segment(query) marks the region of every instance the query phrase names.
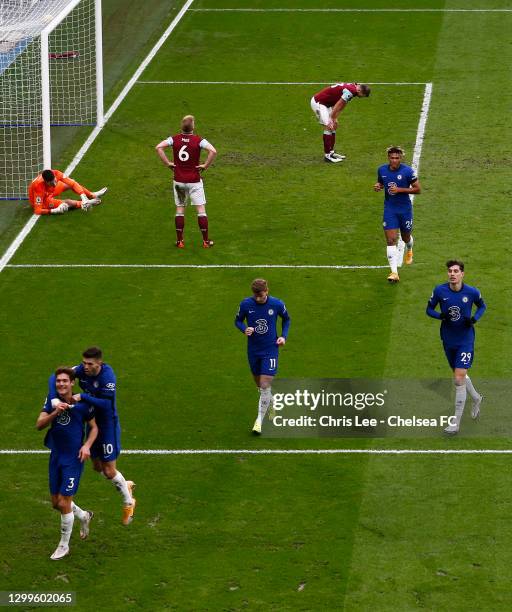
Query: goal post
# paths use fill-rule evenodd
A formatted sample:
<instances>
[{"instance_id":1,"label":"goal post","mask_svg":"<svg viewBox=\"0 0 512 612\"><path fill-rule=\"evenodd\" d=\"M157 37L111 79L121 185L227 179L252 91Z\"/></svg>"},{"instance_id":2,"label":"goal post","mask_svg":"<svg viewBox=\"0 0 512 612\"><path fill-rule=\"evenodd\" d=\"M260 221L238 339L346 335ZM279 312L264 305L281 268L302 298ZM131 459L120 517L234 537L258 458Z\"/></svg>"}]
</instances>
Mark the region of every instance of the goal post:
<instances>
[{"instance_id":1,"label":"goal post","mask_svg":"<svg viewBox=\"0 0 512 612\"><path fill-rule=\"evenodd\" d=\"M101 0L39 0L36 4L31 0L2 0L2 13L0 17L0 199L27 199L27 185L41 170L52 166L52 139L56 137L52 127L81 126L103 126L103 88Z\"/></svg>"}]
</instances>

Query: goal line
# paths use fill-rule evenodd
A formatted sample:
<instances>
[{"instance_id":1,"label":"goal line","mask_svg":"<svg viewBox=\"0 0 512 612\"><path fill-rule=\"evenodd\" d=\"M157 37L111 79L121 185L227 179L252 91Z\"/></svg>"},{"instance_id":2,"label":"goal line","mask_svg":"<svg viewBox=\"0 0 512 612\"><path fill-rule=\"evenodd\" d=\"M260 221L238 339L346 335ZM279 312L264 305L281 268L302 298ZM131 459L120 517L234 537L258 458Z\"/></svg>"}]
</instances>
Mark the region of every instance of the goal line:
<instances>
[{"instance_id":1,"label":"goal line","mask_svg":"<svg viewBox=\"0 0 512 612\"><path fill-rule=\"evenodd\" d=\"M263 455L507 455L512 454L512 449L353 449L346 449L130 449L121 451L123 455L133 455L137 456L144 455ZM0 449L0 455L48 455L50 450L12 449Z\"/></svg>"}]
</instances>

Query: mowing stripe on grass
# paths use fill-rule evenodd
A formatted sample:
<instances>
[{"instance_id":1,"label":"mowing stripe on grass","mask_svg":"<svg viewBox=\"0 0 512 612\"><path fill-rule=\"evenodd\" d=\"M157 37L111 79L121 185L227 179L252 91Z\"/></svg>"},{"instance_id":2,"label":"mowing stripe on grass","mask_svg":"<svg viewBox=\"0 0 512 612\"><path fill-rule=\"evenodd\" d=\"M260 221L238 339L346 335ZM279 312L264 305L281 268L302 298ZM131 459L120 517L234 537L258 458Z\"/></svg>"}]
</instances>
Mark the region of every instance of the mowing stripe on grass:
<instances>
[{"instance_id":1,"label":"mowing stripe on grass","mask_svg":"<svg viewBox=\"0 0 512 612\"><path fill-rule=\"evenodd\" d=\"M140 76L181 20L193 2L195 0L187 0L179 12L146 57L139 66L131 78L104 116L104 122L102 126L94 128L89 136L64 172L67 175L71 174L80 162L120 104L121 104ZM5 252L0 261L0 274L5 267L15 254L38 220L39 216L33 214Z\"/></svg>"},{"instance_id":2,"label":"mowing stripe on grass","mask_svg":"<svg viewBox=\"0 0 512 612\"><path fill-rule=\"evenodd\" d=\"M372 455L498 455L507 455L512 454L512 449L130 449L121 451L123 455L229 455L233 454L258 455L343 455L349 454ZM12 449L0 449L0 455L44 455L49 454L50 450Z\"/></svg>"}]
</instances>

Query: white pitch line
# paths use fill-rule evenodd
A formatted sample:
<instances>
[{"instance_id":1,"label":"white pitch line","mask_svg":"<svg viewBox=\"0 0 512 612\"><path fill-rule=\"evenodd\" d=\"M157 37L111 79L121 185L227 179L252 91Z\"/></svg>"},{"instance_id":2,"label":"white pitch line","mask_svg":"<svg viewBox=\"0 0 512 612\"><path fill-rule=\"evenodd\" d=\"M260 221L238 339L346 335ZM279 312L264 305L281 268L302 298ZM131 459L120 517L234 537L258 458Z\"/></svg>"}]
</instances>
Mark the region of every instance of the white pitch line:
<instances>
[{"instance_id":1,"label":"white pitch line","mask_svg":"<svg viewBox=\"0 0 512 612\"><path fill-rule=\"evenodd\" d=\"M430 108L433 87L433 83L426 83L423 101L417 130L416 141L414 147L412 163L413 168L418 172L422 150L425 134L426 125Z\"/></svg>"},{"instance_id":2,"label":"white pitch line","mask_svg":"<svg viewBox=\"0 0 512 612\"><path fill-rule=\"evenodd\" d=\"M502 455L512 454L512 450L508 449L128 449L121 452L125 455L245 455L348 455L352 454L363 455ZM50 450L12 449L0 449L0 455L47 455Z\"/></svg>"},{"instance_id":3,"label":"white pitch line","mask_svg":"<svg viewBox=\"0 0 512 612\"><path fill-rule=\"evenodd\" d=\"M187 0L181 9L135 72L104 116L104 122L102 126L94 128L89 136L64 172L67 175L71 174L82 159L113 114L117 109L161 47L179 23L193 2L195 0ZM40 217L34 214L27 222L0 259L0 274L15 254Z\"/></svg>"},{"instance_id":4,"label":"white pitch line","mask_svg":"<svg viewBox=\"0 0 512 612\"><path fill-rule=\"evenodd\" d=\"M511 13L512 9L458 9L436 8L370 8L366 9L348 8L270 8L198 8L196 9L191 9L191 12L234 12L273 13L286 12L309 13Z\"/></svg>"},{"instance_id":5,"label":"white pitch line","mask_svg":"<svg viewBox=\"0 0 512 612\"><path fill-rule=\"evenodd\" d=\"M335 270L370 269L380 269L387 268L387 265L317 265L257 264L155 264L9 264L5 267L13 269L40 269L63 268L74 268L78 269L87 268L105 268L110 269L114 268L167 269L178 269L182 268L191 269L238 269L242 268L249 269L269 268L276 269L331 269Z\"/></svg>"},{"instance_id":6,"label":"white pitch line","mask_svg":"<svg viewBox=\"0 0 512 612\"><path fill-rule=\"evenodd\" d=\"M210 85L253 85L257 86L266 85L302 86L309 85L328 85L337 81L335 79L330 81L314 82L289 82L251 81L207 81L163 80L152 80L148 81L142 80L137 81L138 84L152 84L181 85L185 84ZM368 85L391 86L405 86L426 85L426 82L367 82Z\"/></svg>"}]
</instances>

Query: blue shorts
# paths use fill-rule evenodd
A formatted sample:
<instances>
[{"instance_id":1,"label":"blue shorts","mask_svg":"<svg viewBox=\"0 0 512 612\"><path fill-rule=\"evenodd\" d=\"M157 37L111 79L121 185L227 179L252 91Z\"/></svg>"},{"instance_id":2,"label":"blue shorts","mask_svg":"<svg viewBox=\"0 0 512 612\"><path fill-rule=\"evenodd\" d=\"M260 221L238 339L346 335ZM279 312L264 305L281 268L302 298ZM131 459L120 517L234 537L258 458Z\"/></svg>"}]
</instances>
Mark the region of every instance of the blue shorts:
<instances>
[{"instance_id":1,"label":"blue shorts","mask_svg":"<svg viewBox=\"0 0 512 612\"><path fill-rule=\"evenodd\" d=\"M412 205L398 208L397 207L385 206L383 214L383 226L384 230L395 229L400 229L401 232L410 233L413 228L413 214Z\"/></svg>"},{"instance_id":2,"label":"blue shorts","mask_svg":"<svg viewBox=\"0 0 512 612\"><path fill-rule=\"evenodd\" d=\"M278 351L272 352L273 353L257 354L248 354L248 359L251 371L253 375L257 376L261 375L274 376L277 374L278 364Z\"/></svg>"},{"instance_id":3,"label":"blue shorts","mask_svg":"<svg viewBox=\"0 0 512 612\"><path fill-rule=\"evenodd\" d=\"M115 461L121 452L120 435L120 429L119 425L116 427L103 427L99 429L98 437L97 438L91 447L91 458L100 460L103 462Z\"/></svg>"},{"instance_id":4,"label":"blue shorts","mask_svg":"<svg viewBox=\"0 0 512 612\"><path fill-rule=\"evenodd\" d=\"M77 457L61 456L56 452L52 451L50 456L49 467L49 487L51 495L59 494L66 496L73 496L77 492L84 465Z\"/></svg>"},{"instance_id":5,"label":"blue shorts","mask_svg":"<svg viewBox=\"0 0 512 612\"><path fill-rule=\"evenodd\" d=\"M469 369L472 364L474 356L474 344L463 344L465 345L453 346L449 346L443 345L447 359L451 368Z\"/></svg>"}]
</instances>

